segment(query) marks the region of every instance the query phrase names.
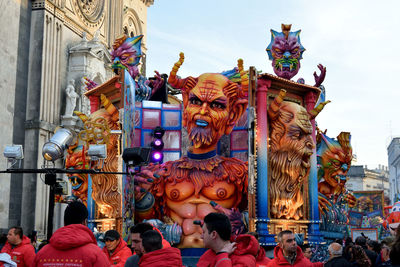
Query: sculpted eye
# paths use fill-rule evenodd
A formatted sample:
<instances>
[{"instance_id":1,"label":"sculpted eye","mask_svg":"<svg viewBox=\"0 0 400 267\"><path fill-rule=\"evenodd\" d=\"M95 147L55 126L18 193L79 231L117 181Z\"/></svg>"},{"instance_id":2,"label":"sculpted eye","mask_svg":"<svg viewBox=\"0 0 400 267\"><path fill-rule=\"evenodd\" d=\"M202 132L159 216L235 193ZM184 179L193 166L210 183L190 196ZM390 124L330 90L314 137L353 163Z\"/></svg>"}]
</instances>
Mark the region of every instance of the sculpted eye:
<instances>
[{"instance_id":1,"label":"sculpted eye","mask_svg":"<svg viewBox=\"0 0 400 267\"><path fill-rule=\"evenodd\" d=\"M297 53L299 49L297 48L295 49L293 49L292 52L293 54Z\"/></svg>"},{"instance_id":2,"label":"sculpted eye","mask_svg":"<svg viewBox=\"0 0 400 267\"><path fill-rule=\"evenodd\" d=\"M282 53L282 50L278 49L279 48L274 48L275 52L280 53Z\"/></svg>"},{"instance_id":3,"label":"sculpted eye","mask_svg":"<svg viewBox=\"0 0 400 267\"><path fill-rule=\"evenodd\" d=\"M196 97L192 97L191 99L190 97L190 103L194 105L200 105L198 106L202 105L202 101Z\"/></svg>"},{"instance_id":4,"label":"sculpted eye","mask_svg":"<svg viewBox=\"0 0 400 267\"><path fill-rule=\"evenodd\" d=\"M211 108L216 109L214 108L219 109L225 109L226 106L224 104L217 102L212 102L210 105Z\"/></svg>"}]
</instances>

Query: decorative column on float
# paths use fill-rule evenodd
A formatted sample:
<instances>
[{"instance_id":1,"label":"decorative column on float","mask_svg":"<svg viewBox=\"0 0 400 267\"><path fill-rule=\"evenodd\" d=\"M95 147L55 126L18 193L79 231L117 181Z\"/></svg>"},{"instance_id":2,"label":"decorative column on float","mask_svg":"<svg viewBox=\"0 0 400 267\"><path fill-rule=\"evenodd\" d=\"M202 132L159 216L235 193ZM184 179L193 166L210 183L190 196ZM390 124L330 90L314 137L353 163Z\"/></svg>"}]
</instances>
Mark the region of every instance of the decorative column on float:
<instances>
[{"instance_id":1,"label":"decorative column on float","mask_svg":"<svg viewBox=\"0 0 400 267\"><path fill-rule=\"evenodd\" d=\"M269 218L268 203L268 127L267 116L257 116L256 136L257 148L257 231L260 237L259 240L261 245L266 245L275 244L275 239L274 235L269 234L268 227ZM257 114L265 114L267 111L267 96L268 90L271 86L271 80L259 79L258 80L256 95L257 104L256 107Z\"/></svg>"},{"instance_id":2,"label":"decorative column on float","mask_svg":"<svg viewBox=\"0 0 400 267\"><path fill-rule=\"evenodd\" d=\"M308 183L309 189L309 199L310 223L308 229L308 241L310 244L322 242L322 236L319 230L320 219L318 205L318 188L317 165L317 159L316 148L314 145L313 152L311 159L311 165ZM317 96L315 92L309 91L305 97L306 110L309 111L313 110L317 101ZM312 135L315 145L316 143L316 126L315 119L312 119L311 122L313 128Z\"/></svg>"}]
</instances>

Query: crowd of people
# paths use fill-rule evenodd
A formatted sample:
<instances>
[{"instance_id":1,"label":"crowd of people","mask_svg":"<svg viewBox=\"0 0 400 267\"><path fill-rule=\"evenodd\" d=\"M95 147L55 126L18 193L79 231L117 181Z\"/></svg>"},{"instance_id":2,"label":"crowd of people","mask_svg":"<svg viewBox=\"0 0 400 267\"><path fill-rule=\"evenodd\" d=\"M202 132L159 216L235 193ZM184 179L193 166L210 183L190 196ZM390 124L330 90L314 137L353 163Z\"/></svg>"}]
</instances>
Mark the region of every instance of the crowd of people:
<instances>
[{"instance_id":1,"label":"crowd of people","mask_svg":"<svg viewBox=\"0 0 400 267\"><path fill-rule=\"evenodd\" d=\"M34 267L65 266L77 267L82 266L111 266L128 267L183 266L181 251L169 244L158 230L148 223L138 223L130 229L131 248L123 239L117 230L108 230L104 236L105 245L102 250L98 245L92 231L86 226L88 214L85 205L79 202L74 202L69 204L64 213L64 226L56 231L48 242L43 244L37 252L32 244L33 240L24 235L21 227L11 227L6 237L2 236L4 244L1 248L0 259L0 266ZM272 260L267 257L264 248L259 245L257 233L251 232L233 237L231 233L231 225L227 216L220 213L209 213L201 222L203 242L208 250L201 256L197 264L198 267L214 267L247 266L270 267L288 266L307 267L373 267L400 266L400 229L396 238L388 238L379 243L362 236L357 237L354 243L351 239L338 240L328 245L329 259L324 262L311 262L313 251L309 245L298 246L293 232L287 230L280 232L277 236L278 245L274 248Z\"/></svg>"}]
</instances>

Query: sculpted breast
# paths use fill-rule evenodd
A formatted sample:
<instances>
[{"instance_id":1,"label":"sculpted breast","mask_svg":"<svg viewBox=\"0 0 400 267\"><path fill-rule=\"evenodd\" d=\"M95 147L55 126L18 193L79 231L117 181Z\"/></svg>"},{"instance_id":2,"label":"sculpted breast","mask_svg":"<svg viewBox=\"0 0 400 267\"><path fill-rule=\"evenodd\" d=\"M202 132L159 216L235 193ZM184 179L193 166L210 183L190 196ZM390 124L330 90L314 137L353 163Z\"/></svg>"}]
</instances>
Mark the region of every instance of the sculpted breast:
<instances>
[{"instance_id":1,"label":"sculpted breast","mask_svg":"<svg viewBox=\"0 0 400 267\"><path fill-rule=\"evenodd\" d=\"M165 188L165 192L168 199L175 201L182 201L188 198L194 194L195 189L192 183L184 181L179 183L173 184L167 184Z\"/></svg>"},{"instance_id":2,"label":"sculpted breast","mask_svg":"<svg viewBox=\"0 0 400 267\"><path fill-rule=\"evenodd\" d=\"M235 191L236 190L234 185L233 184L229 184L226 182L216 182L218 183L214 183L214 185L210 187L204 187L202 190L202 195L212 200L225 200L230 198L234 195Z\"/></svg>"}]
</instances>

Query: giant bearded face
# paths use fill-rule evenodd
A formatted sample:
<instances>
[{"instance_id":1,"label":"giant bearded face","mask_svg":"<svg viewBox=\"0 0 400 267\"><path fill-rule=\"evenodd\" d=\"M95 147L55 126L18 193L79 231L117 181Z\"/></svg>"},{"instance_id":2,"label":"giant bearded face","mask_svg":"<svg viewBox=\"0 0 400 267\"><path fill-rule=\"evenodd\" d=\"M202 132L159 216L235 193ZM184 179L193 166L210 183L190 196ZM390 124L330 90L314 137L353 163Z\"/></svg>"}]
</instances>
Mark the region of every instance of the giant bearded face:
<instances>
[{"instance_id":1,"label":"giant bearded face","mask_svg":"<svg viewBox=\"0 0 400 267\"><path fill-rule=\"evenodd\" d=\"M183 120L183 125L187 128L190 139L193 143L194 148L206 151L206 150L215 146L222 135L230 133L234 126L245 110L247 105L247 98L241 91L242 88L221 74L213 73L202 74L197 78L189 77L185 79L181 79L177 78L173 70L168 81L172 86L182 89L182 94L184 107ZM183 54L182 52L179 67L183 62Z\"/></svg>"},{"instance_id":2,"label":"giant bearded face","mask_svg":"<svg viewBox=\"0 0 400 267\"><path fill-rule=\"evenodd\" d=\"M320 141L317 146L317 151L319 167L318 176L319 179L324 179L331 187L335 189L333 192L340 193L344 186L346 182L346 176L349 169L351 165L352 155L352 149L350 143L350 133L345 132L341 132L337 137L337 141L329 137L322 133L319 134L318 138Z\"/></svg>"},{"instance_id":3,"label":"giant bearded face","mask_svg":"<svg viewBox=\"0 0 400 267\"><path fill-rule=\"evenodd\" d=\"M293 219L297 220L303 218L303 206L304 202L303 191L304 184L308 178L310 170L310 160L315 145L312 136L313 127L310 121L322 110L322 106L318 106L316 109L309 112L302 106L292 102L283 101L286 91L282 90L279 95L270 105L268 111L270 130L269 143L270 147L269 152L269 163L271 167L270 177L269 181L270 185L270 203L271 217L278 219Z\"/></svg>"},{"instance_id":4,"label":"giant bearded face","mask_svg":"<svg viewBox=\"0 0 400 267\"><path fill-rule=\"evenodd\" d=\"M228 87L231 82L225 77L219 74L203 74L198 79L198 83L194 88L184 95L184 105L185 103L184 119L183 123L187 128L190 140L193 142L194 147L198 148L203 147L208 147L216 144L220 138L230 130L228 123L229 117L229 99L224 93L223 88Z\"/></svg>"},{"instance_id":5,"label":"giant bearded face","mask_svg":"<svg viewBox=\"0 0 400 267\"><path fill-rule=\"evenodd\" d=\"M268 54L269 58L272 62L273 69L276 75L286 79L290 79L295 76L298 72L300 68L300 60L302 59L302 55L305 50L300 41L300 30L295 32L290 32L291 25L286 25L282 24L282 32L277 32L271 29L271 41L269 45L266 50Z\"/></svg>"}]
</instances>

